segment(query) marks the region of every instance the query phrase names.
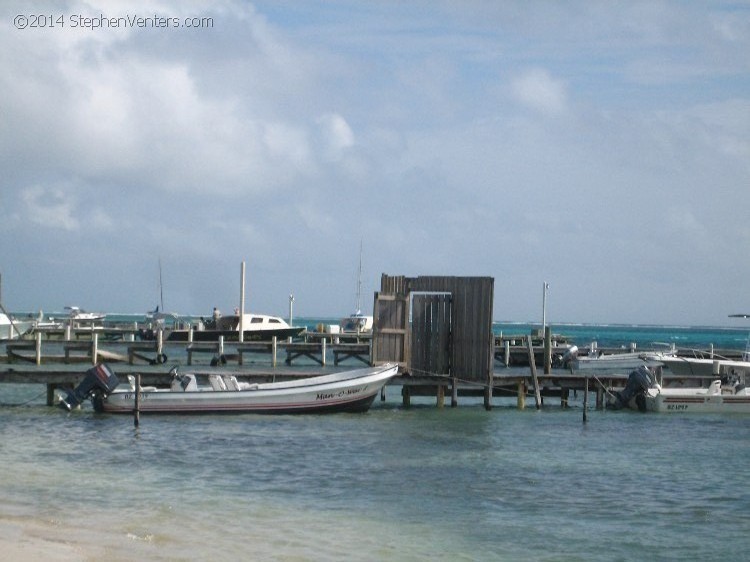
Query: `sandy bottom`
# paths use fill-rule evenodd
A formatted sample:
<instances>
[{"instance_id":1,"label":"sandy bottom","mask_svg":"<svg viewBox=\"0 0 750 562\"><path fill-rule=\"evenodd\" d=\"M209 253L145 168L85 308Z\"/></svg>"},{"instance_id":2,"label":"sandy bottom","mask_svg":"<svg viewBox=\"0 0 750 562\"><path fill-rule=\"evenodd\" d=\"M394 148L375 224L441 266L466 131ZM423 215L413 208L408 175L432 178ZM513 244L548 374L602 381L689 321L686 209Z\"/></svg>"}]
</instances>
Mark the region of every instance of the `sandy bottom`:
<instances>
[{"instance_id":1,"label":"sandy bottom","mask_svg":"<svg viewBox=\"0 0 750 562\"><path fill-rule=\"evenodd\" d=\"M65 535L65 531L53 521L46 522L22 517L5 516L0 519L0 561L15 561L54 560L63 562L92 560L104 555L104 551L92 545L88 546L71 542Z\"/></svg>"}]
</instances>

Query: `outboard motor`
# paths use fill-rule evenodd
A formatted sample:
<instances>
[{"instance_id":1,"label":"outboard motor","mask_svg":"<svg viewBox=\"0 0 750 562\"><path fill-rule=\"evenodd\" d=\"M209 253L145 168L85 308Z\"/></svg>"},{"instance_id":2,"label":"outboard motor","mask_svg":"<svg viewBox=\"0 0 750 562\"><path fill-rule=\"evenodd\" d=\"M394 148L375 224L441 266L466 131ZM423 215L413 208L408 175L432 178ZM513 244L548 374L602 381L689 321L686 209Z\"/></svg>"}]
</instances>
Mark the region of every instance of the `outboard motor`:
<instances>
[{"instance_id":1,"label":"outboard motor","mask_svg":"<svg viewBox=\"0 0 750 562\"><path fill-rule=\"evenodd\" d=\"M564 367L568 367L569 363L577 358L578 351L578 347L572 344L565 352L562 356L560 360L560 364Z\"/></svg>"},{"instance_id":2,"label":"outboard motor","mask_svg":"<svg viewBox=\"0 0 750 562\"><path fill-rule=\"evenodd\" d=\"M654 381L653 377L648 368L644 365L631 372L627 380L625 388L621 391L615 393L615 399L613 403L608 404L609 408L618 410L627 407L630 400L634 398L639 410L643 412L646 411L645 393L652 385Z\"/></svg>"},{"instance_id":3,"label":"outboard motor","mask_svg":"<svg viewBox=\"0 0 750 562\"><path fill-rule=\"evenodd\" d=\"M97 390L105 394L109 394L118 386L119 382L117 377L106 364L101 363L88 370L82 382L73 390L68 390L66 397L61 399L61 405L69 411L81 405L87 397Z\"/></svg>"}]
</instances>

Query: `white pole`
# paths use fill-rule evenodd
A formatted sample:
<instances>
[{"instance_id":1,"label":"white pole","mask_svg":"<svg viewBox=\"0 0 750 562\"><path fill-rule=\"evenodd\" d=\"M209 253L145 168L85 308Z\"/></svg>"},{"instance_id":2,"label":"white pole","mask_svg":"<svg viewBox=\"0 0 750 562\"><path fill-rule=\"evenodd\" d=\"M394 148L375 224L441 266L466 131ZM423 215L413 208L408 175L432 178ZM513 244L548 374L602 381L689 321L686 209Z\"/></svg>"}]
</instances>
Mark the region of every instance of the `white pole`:
<instances>
[{"instance_id":1,"label":"white pole","mask_svg":"<svg viewBox=\"0 0 750 562\"><path fill-rule=\"evenodd\" d=\"M546 309L547 293L549 289L549 285L546 281L543 284L543 310L542 329L543 331L546 327Z\"/></svg>"},{"instance_id":2,"label":"white pole","mask_svg":"<svg viewBox=\"0 0 750 562\"><path fill-rule=\"evenodd\" d=\"M239 325L239 342L244 342L244 321L245 299L245 261L242 261L241 266L241 283Z\"/></svg>"},{"instance_id":3,"label":"white pole","mask_svg":"<svg viewBox=\"0 0 750 562\"><path fill-rule=\"evenodd\" d=\"M289 325L293 327L293 309L294 295L290 293L289 298ZM291 344L292 338L292 336L289 336L288 340Z\"/></svg>"}]
</instances>

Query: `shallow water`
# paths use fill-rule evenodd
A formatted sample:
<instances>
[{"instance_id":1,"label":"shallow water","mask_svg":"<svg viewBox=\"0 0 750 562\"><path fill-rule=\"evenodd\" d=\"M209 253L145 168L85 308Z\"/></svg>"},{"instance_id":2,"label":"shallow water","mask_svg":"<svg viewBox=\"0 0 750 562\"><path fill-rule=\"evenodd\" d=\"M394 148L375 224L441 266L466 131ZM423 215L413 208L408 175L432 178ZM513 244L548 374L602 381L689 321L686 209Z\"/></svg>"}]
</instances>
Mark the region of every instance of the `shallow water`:
<instances>
[{"instance_id":1,"label":"shallow water","mask_svg":"<svg viewBox=\"0 0 750 562\"><path fill-rule=\"evenodd\" d=\"M70 414L43 406L43 397L24 407L0 407L0 448L4 473L0 490L0 521L18 518L44 522L53 538L114 559L185 560L203 559L346 560L636 560L736 560L744 558L750 544L750 495L747 484L750 473L750 416L711 415L678 417L589 410L587 424L582 422L581 395L565 410L550 404L542 410L515 410L515 399L496 399L489 413L476 401L462 400L458 408L436 409L433 399L413 399L413 407L402 408L397 388L389 388L386 402L377 401L368 414L316 416L143 416L137 431L130 417L99 415L88 409ZM42 387L2 385L0 401L17 403L34 396Z\"/></svg>"}]
</instances>

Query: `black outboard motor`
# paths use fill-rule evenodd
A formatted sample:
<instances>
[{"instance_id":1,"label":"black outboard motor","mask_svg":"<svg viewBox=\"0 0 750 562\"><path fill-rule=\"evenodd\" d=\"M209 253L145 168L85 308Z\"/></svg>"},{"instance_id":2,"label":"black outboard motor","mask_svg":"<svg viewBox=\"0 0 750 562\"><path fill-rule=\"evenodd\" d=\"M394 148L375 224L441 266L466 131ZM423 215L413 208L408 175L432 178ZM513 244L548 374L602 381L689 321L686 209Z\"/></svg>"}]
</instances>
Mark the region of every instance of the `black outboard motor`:
<instances>
[{"instance_id":1,"label":"black outboard motor","mask_svg":"<svg viewBox=\"0 0 750 562\"><path fill-rule=\"evenodd\" d=\"M646 411L645 393L652 385L654 381L652 374L645 365L640 367L636 370L631 372L627 380L625 388L621 392L616 392L614 402L607 404L609 408L617 410L627 407L630 400L634 398L639 410L642 412Z\"/></svg>"},{"instance_id":2,"label":"black outboard motor","mask_svg":"<svg viewBox=\"0 0 750 562\"><path fill-rule=\"evenodd\" d=\"M82 382L73 390L68 390L66 397L61 399L61 405L69 411L79 406L89 395L98 390L105 394L109 394L118 386L119 382L117 377L106 364L101 363L88 370Z\"/></svg>"}]
</instances>

